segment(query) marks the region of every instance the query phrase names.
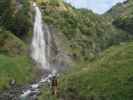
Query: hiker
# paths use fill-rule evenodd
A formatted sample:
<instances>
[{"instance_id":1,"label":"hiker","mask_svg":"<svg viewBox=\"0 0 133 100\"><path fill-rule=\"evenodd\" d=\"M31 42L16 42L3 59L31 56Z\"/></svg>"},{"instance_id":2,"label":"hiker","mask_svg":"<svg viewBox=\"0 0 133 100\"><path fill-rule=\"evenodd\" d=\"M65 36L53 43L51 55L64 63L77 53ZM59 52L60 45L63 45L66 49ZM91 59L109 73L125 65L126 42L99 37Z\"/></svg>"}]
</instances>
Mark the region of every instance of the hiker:
<instances>
[{"instance_id":1,"label":"hiker","mask_svg":"<svg viewBox=\"0 0 133 100\"><path fill-rule=\"evenodd\" d=\"M58 81L56 76L53 76L51 82L52 91L52 95L58 96Z\"/></svg>"}]
</instances>

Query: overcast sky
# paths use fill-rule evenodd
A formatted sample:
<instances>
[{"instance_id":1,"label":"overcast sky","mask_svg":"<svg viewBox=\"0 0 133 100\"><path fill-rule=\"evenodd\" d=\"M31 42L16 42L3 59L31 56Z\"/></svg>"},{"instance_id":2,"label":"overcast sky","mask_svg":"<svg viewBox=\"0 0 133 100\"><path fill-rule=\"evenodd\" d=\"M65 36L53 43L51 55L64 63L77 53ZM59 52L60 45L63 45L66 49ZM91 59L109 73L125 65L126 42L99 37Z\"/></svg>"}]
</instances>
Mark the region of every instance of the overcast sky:
<instances>
[{"instance_id":1,"label":"overcast sky","mask_svg":"<svg viewBox=\"0 0 133 100\"><path fill-rule=\"evenodd\" d=\"M74 6L78 8L85 8L93 10L93 12L100 14L101 14L107 11L108 10L117 3L120 2L127 1L125 0L64 0L69 3L70 3Z\"/></svg>"}]
</instances>

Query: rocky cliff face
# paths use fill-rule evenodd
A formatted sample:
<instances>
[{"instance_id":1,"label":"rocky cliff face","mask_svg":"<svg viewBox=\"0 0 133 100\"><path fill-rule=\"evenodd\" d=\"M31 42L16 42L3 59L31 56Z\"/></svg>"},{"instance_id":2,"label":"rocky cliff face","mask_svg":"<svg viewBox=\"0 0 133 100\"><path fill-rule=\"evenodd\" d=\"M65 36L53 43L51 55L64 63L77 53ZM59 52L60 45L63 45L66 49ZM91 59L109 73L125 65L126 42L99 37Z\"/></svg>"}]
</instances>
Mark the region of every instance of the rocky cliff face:
<instances>
[{"instance_id":1,"label":"rocky cliff face","mask_svg":"<svg viewBox=\"0 0 133 100\"><path fill-rule=\"evenodd\" d=\"M50 66L54 69L58 69L56 70L62 71L70 66L72 62L72 59L69 53L64 49L64 45L66 45L64 41L65 39L65 38L62 34L62 33L56 30L53 25L50 25L44 24L44 29L47 34L46 36L47 44L47 52L48 54L47 55L49 60Z\"/></svg>"}]
</instances>

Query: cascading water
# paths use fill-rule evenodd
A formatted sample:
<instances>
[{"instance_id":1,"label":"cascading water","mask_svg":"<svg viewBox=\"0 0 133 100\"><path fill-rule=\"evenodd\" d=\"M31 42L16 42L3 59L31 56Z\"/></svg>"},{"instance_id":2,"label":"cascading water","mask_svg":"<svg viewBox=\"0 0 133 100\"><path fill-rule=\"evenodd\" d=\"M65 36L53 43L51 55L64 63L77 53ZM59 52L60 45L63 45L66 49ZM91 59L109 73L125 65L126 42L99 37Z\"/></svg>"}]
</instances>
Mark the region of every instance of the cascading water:
<instances>
[{"instance_id":1,"label":"cascading water","mask_svg":"<svg viewBox=\"0 0 133 100\"><path fill-rule=\"evenodd\" d=\"M49 83L51 78L56 75L56 69L55 71L52 67L50 70L49 64L47 58L47 56L49 52L47 54L47 48L48 46L46 44L46 38L45 36L47 35L47 38L50 39L50 36L48 31L47 29L45 33L45 29L44 31L43 26L42 16L41 12L39 8L36 4L37 3L33 3L33 8L34 6L36 14L35 17L34 28L34 32L32 42L32 48L31 52L32 51L31 55L34 60L43 68L47 70L53 71L51 73L46 76L48 77L42 77L42 79L36 83L31 85L25 90L23 92L20 96L20 100L36 100L36 98L40 92L40 87L41 87L47 83ZM28 98L31 97L31 99ZM45 34L46 32L47 34Z\"/></svg>"},{"instance_id":2,"label":"cascading water","mask_svg":"<svg viewBox=\"0 0 133 100\"><path fill-rule=\"evenodd\" d=\"M34 5L36 15L35 15L34 30L33 30L34 32L32 42L32 53L31 55L34 60L43 68L45 69L49 69L49 65L47 60L46 45L46 41L43 26L42 16L41 12L39 8L36 4L37 3L33 3L33 7Z\"/></svg>"}]
</instances>

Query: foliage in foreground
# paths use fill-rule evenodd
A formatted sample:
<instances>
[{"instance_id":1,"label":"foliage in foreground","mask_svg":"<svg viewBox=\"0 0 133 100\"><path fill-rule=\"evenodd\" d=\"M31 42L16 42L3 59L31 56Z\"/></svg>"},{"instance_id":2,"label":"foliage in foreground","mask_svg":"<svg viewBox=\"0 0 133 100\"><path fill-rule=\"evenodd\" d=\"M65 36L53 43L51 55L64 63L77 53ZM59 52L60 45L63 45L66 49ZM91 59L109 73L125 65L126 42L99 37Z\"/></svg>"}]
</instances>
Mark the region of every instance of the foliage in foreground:
<instances>
[{"instance_id":1,"label":"foliage in foreground","mask_svg":"<svg viewBox=\"0 0 133 100\"><path fill-rule=\"evenodd\" d=\"M12 33L11 32L4 29L0 27L0 54L3 54L12 56L21 55L25 55L27 50L27 46L22 40L18 38Z\"/></svg>"},{"instance_id":2,"label":"foliage in foreground","mask_svg":"<svg viewBox=\"0 0 133 100\"><path fill-rule=\"evenodd\" d=\"M29 59L25 56L21 56L11 57L3 55L0 55L0 90L3 89L11 88L10 87L10 83L13 79L14 80L16 81L16 85L20 85L25 84L32 81L33 78L35 77L33 73L31 73L35 70L34 69L32 66L30 59Z\"/></svg>"},{"instance_id":3,"label":"foliage in foreground","mask_svg":"<svg viewBox=\"0 0 133 100\"><path fill-rule=\"evenodd\" d=\"M132 56L133 50L133 43L126 43L118 46L114 46L105 51L96 61L88 65L83 65L79 67L81 67L80 70L77 71L73 70L72 73L67 74L62 77L60 81L60 97L64 99L62 100L90 100L88 99L97 100L130 100L133 96L132 94L133 90L132 83L133 85L133 74L132 76L133 70L133 66L132 68L133 62L133 54ZM42 97L48 98L50 95L50 93L46 91ZM83 69L83 66L87 66L85 67ZM39 99L42 100L44 99ZM48 100L50 99L45 99Z\"/></svg>"},{"instance_id":4,"label":"foliage in foreground","mask_svg":"<svg viewBox=\"0 0 133 100\"><path fill-rule=\"evenodd\" d=\"M36 76L35 77L36 72L34 67L33 66L31 59L28 57L27 52L27 46L22 40L17 37L12 33L2 28L0 28L0 90L1 90L5 89L10 88L10 83L13 79L14 80L16 81L16 85L20 85L27 84L27 83L32 81Z\"/></svg>"}]
</instances>

